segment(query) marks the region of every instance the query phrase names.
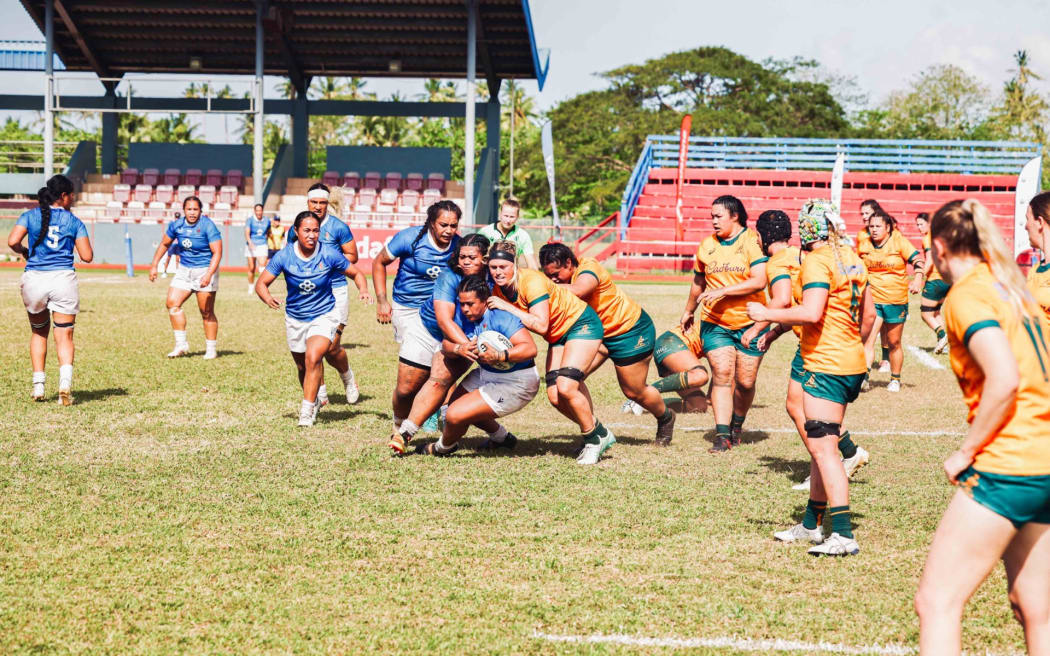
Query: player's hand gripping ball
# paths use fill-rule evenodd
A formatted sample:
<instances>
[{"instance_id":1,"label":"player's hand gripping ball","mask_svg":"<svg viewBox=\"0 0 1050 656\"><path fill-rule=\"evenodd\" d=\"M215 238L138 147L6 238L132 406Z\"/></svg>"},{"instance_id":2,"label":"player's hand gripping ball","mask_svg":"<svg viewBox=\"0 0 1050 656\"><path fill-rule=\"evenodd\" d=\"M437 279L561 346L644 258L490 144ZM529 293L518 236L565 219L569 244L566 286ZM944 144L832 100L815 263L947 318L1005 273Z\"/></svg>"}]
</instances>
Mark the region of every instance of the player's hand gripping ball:
<instances>
[{"instance_id":1,"label":"player's hand gripping ball","mask_svg":"<svg viewBox=\"0 0 1050 656\"><path fill-rule=\"evenodd\" d=\"M479 354L484 355L490 353L494 355L502 351L509 350L512 346L511 341L504 335L495 331L488 330L481 333L478 338L477 346ZM490 367L500 370L508 370L514 366L514 363L507 361L486 362Z\"/></svg>"}]
</instances>

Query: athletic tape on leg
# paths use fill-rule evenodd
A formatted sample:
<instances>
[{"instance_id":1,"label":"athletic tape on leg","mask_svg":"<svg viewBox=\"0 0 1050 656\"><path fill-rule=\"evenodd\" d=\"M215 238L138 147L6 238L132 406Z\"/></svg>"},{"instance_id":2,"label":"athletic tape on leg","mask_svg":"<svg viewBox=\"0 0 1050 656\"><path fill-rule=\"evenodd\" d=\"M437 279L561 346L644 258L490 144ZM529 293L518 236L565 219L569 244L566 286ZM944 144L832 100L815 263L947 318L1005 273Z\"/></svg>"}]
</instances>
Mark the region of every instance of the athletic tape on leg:
<instances>
[{"instance_id":1,"label":"athletic tape on leg","mask_svg":"<svg viewBox=\"0 0 1050 656\"><path fill-rule=\"evenodd\" d=\"M827 422L812 420L805 421L804 427L808 438L819 438L827 436L833 436L838 437L840 429L840 423Z\"/></svg>"},{"instance_id":2,"label":"athletic tape on leg","mask_svg":"<svg viewBox=\"0 0 1050 656\"><path fill-rule=\"evenodd\" d=\"M580 382L584 380L586 376L582 370L572 367L565 367L556 371L558 377L565 377Z\"/></svg>"}]
</instances>

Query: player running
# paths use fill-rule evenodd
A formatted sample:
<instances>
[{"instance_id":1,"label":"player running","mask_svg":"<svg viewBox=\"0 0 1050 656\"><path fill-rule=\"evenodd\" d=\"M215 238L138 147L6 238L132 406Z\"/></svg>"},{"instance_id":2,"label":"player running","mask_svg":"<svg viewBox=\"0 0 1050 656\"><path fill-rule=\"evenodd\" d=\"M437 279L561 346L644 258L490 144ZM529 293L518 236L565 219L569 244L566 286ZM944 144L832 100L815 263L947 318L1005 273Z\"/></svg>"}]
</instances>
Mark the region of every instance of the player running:
<instances>
[{"instance_id":1,"label":"player running","mask_svg":"<svg viewBox=\"0 0 1050 656\"><path fill-rule=\"evenodd\" d=\"M459 285L466 276L487 275L487 255L489 240L478 232L460 239L450 255L447 268L437 278L429 300L420 306L420 321L427 334L414 335L410 338L421 342L432 341L433 354L429 376L412 401L409 413L392 435L388 446L398 455L405 453L408 445L425 420L441 406L455 382L467 371L478 356L476 345L472 343L459 323ZM440 347L443 340L453 344L449 353ZM411 324L408 331L419 330L418 325Z\"/></svg>"},{"instance_id":2,"label":"player running","mask_svg":"<svg viewBox=\"0 0 1050 656\"><path fill-rule=\"evenodd\" d=\"M870 240L859 245L857 250L868 272L869 283L876 310L876 322L872 333L865 344L866 360L870 368L874 358L876 334L881 335L883 343L889 350L891 380L887 388L887 392L899 392L901 388L901 373L903 365L903 352L902 339L904 324L908 315L908 293L917 294L923 287L925 265L921 252L901 234L893 217L883 213L875 213L869 221ZM914 277L910 284L907 279L907 265L913 266Z\"/></svg>"},{"instance_id":3,"label":"player running","mask_svg":"<svg viewBox=\"0 0 1050 656\"><path fill-rule=\"evenodd\" d=\"M594 258L578 259L569 247L561 243L551 243L540 247L539 258L541 269L553 282L567 286L571 292L594 309L602 323L604 336L601 349L585 371L588 377L608 359L612 359L620 389L628 400L638 403L656 418L657 424L655 443L660 446L670 446L676 414L664 404L661 391L670 391L647 385L646 381L655 343L655 329L650 317L641 307L615 284L607 270Z\"/></svg>"},{"instance_id":4,"label":"player running","mask_svg":"<svg viewBox=\"0 0 1050 656\"><path fill-rule=\"evenodd\" d=\"M414 398L428 379L436 346L420 317L420 307L430 300L437 279L448 267L448 259L460 240L457 232L462 212L453 201L441 200L428 207L426 221L421 228L410 227L400 231L390 240L372 263L372 280L377 302L377 322L384 324L393 323L394 338L400 346L397 382L392 396L393 426L395 435L409 415ZM399 259L398 270L393 283L392 304L386 297L386 267Z\"/></svg>"},{"instance_id":5,"label":"player running","mask_svg":"<svg viewBox=\"0 0 1050 656\"><path fill-rule=\"evenodd\" d=\"M343 221L328 213L329 201L329 188L321 183L315 183L309 189L307 195L307 207L321 222L320 240L322 244L327 244L341 251L352 264L357 263L358 255L355 239L350 229ZM347 280L343 278L334 280L332 285L336 303L336 309L341 317L340 325L325 358L329 365L336 369L344 385L346 400L349 404L356 403L359 398L359 389L341 341L341 336L348 319L349 301ZM368 292L366 277L360 272L353 277L361 301L370 304L374 301ZM322 380L319 390L318 401L321 407L328 404L329 400L322 370ZM296 240L294 225L286 239L290 244Z\"/></svg>"},{"instance_id":6,"label":"player running","mask_svg":"<svg viewBox=\"0 0 1050 656\"><path fill-rule=\"evenodd\" d=\"M918 213L915 219L917 228L922 237L925 285L923 285L920 303L921 316L924 321L936 335L937 343L934 349L934 354L940 354L946 351L948 347L948 341L940 314L940 309L949 287L940 275L933 263L931 251L931 238L929 226L929 217L926 212Z\"/></svg>"},{"instance_id":7,"label":"player running","mask_svg":"<svg viewBox=\"0 0 1050 656\"><path fill-rule=\"evenodd\" d=\"M1026 211L1026 222L1025 226L1031 246L1039 250L1040 256L1040 263L1029 270L1027 278L1027 285L1044 314L1050 319L1050 262L1047 255L1050 244L1050 192L1044 192L1032 198Z\"/></svg>"},{"instance_id":8,"label":"player running","mask_svg":"<svg viewBox=\"0 0 1050 656\"><path fill-rule=\"evenodd\" d=\"M333 291L335 281L359 274L340 249L320 242L321 222L312 211L304 211L297 215L293 226L298 239L280 251L262 271L256 284L257 295L271 308L280 310L280 302L273 298L268 288L280 274L284 273L287 291L285 304L287 342L297 368L303 395L299 416L299 426L308 427L313 425L320 405L319 392L323 370L322 362L328 352L343 320Z\"/></svg>"},{"instance_id":9,"label":"player running","mask_svg":"<svg viewBox=\"0 0 1050 656\"><path fill-rule=\"evenodd\" d=\"M483 333L492 331L507 338L509 345L506 349L487 348L478 352L477 365L454 390L447 412L441 437L435 442L420 446L417 450L421 454L441 456L448 455L459 448L459 440L472 424L488 433L488 438L480 445L480 449L513 448L518 439L496 420L522 409L536 396L539 386L539 378L533 358L537 355L537 348L529 332L518 318L508 312L486 308L492 291L483 274L464 277L457 289L459 304L456 323L473 345L478 345ZM444 338L442 352L458 357L462 344Z\"/></svg>"},{"instance_id":10,"label":"player running","mask_svg":"<svg viewBox=\"0 0 1050 656\"><path fill-rule=\"evenodd\" d=\"M770 257L767 265L769 308L776 309L792 307L802 303L801 266L802 254L798 248L789 244L792 230L790 219L783 211L771 210L762 213L756 222L755 230L759 234L764 252ZM786 410L804 441L806 433L803 400L804 364L799 346L792 361L787 390ZM852 479L856 472L869 462L870 456L866 450L854 444L848 431L843 431L838 442L838 448L848 478ZM770 328L758 341L759 346L764 352L782 334L793 331L800 341L802 330L800 325L789 326L781 324L772 324ZM822 201L811 201L811 212L834 212L834 206L824 206ZM808 475L805 480L793 486L793 489L809 491L811 479ZM756 322L755 327L762 326Z\"/></svg>"},{"instance_id":11,"label":"player running","mask_svg":"<svg viewBox=\"0 0 1050 656\"><path fill-rule=\"evenodd\" d=\"M254 281L257 268L261 271L268 259L267 241L269 236L270 222L263 215L263 204L256 204L253 208L253 215L247 218L245 224L245 255L247 263L249 284L248 289L249 293L254 293Z\"/></svg>"},{"instance_id":12,"label":"player running","mask_svg":"<svg viewBox=\"0 0 1050 656\"><path fill-rule=\"evenodd\" d=\"M69 211L75 197L75 189L71 180L61 174L52 176L37 193L39 207L26 211L19 217L8 238L8 246L27 261L20 283L21 296L28 314L31 332L29 349L32 369L31 399L38 402L45 399L46 361L50 323L54 323L54 336L59 365L59 402L67 407L74 401L71 391L75 348L73 337L75 320L79 310L79 287L74 265L74 249L82 262L89 263L93 260L93 251L86 228L80 219ZM21 244L28 236L27 245Z\"/></svg>"},{"instance_id":13,"label":"player running","mask_svg":"<svg viewBox=\"0 0 1050 656\"><path fill-rule=\"evenodd\" d=\"M866 242L870 242L870 235L868 227L871 217L876 213L883 214L888 214L875 199L868 199L861 202L859 210L864 227L857 233L856 237L855 248L859 249L861 244ZM880 338L881 348L881 357L878 369L880 373L890 373L889 353L889 349L885 340ZM868 387L868 381L866 380L861 391L867 391Z\"/></svg>"},{"instance_id":14,"label":"player running","mask_svg":"<svg viewBox=\"0 0 1050 656\"><path fill-rule=\"evenodd\" d=\"M580 465L593 465L615 442L615 436L595 418L592 402L584 382L587 369L598 353L604 333L601 322L596 312L564 286L555 284L539 271L516 267L516 248L513 242L498 241L490 248L488 265L495 291L487 302L490 309L506 311L517 317L527 329L548 341L545 381L549 403L578 425L582 434L583 444L576 459Z\"/></svg>"},{"instance_id":15,"label":"player running","mask_svg":"<svg viewBox=\"0 0 1050 656\"><path fill-rule=\"evenodd\" d=\"M178 267L168 290L166 304L175 339L175 347L166 357L171 358L189 355L189 347L186 335L186 319L182 306L191 294L196 294L198 306L202 318L206 343L204 359L208 360L217 358L218 321L214 308L219 276L218 271L223 249L222 239L218 229L209 217L202 215L202 202L195 196L189 196L182 201L183 216L169 224L154 254L149 273L150 283L157 279L158 263L173 242L177 241L180 246Z\"/></svg>"},{"instance_id":16,"label":"player running","mask_svg":"<svg viewBox=\"0 0 1050 656\"><path fill-rule=\"evenodd\" d=\"M710 210L715 233L701 242L696 253L693 279L685 309L680 321L683 334L688 334L693 325L697 308L701 305L700 332L713 377L710 398L716 425L716 437L711 453L724 452L739 444L742 427L755 395L755 382L763 354L754 341L744 344L741 339L751 326L746 310L746 303L764 301L763 289L766 285L766 256L761 250L757 234L746 228L747 214L741 202L733 196L722 196L715 199Z\"/></svg>"},{"instance_id":17,"label":"player running","mask_svg":"<svg viewBox=\"0 0 1050 656\"><path fill-rule=\"evenodd\" d=\"M950 341L950 359L968 409L969 430L959 449L947 457L943 466L947 479L958 487L933 537L914 603L920 620L920 650L922 654L959 654L961 647L961 618L965 604L1001 558L1005 566L1010 604L1023 628L1029 654L1047 654L1050 647L1050 445L1050 374L1050 354L1046 341L1050 327L1031 294L989 212L976 200L949 202L934 214L931 227L934 262L950 288L941 311Z\"/></svg>"},{"instance_id":18,"label":"player running","mask_svg":"<svg viewBox=\"0 0 1050 656\"><path fill-rule=\"evenodd\" d=\"M748 313L752 320L802 326L801 339L804 441L811 456L811 478L810 497L802 523L775 535L776 539L787 542L809 540L815 544L809 554L844 556L859 554L859 547L853 535L849 503L849 480L839 458L837 446L847 404L857 399L866 368L863 345L874 320L874 309L863 264L855 252L840 241L846 226L826 201L807 203L800 212L798 225L801 244L809 251L801 264L802 302L789 308L772 309L755 302L747 304ZM825 510L831 518L831 534L825 539L821 526Z\"/></svg>"}]
</instances>

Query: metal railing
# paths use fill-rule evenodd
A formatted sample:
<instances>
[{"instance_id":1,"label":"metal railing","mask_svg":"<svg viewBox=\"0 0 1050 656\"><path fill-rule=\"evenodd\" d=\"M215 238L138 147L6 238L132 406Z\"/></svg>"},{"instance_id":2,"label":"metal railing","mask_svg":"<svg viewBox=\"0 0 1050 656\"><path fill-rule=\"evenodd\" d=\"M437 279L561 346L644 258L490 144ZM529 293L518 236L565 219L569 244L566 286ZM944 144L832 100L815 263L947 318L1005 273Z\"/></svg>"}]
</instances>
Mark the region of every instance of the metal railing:
<instances>
[{"instance_id":1,"label":"metal railing","mask_svg":"<svg viewBox=\"0 0 1050 656\"><path fill-rule=\"evenodd\" d=\"M0 141L0 172L19 173L30 173L43 172L44 166L44 140L12 140ZM55 159L56 169L62 168L69 160L80 142L64 141L55 143Z\"/></svg>"},{"instance_id":2,"label":"metal railing","mask_svg":"<svg viewBox=\"0 0 1050 656\"><path fill-rule=\"evenodd\" d=\"M1017 174L1028 161L1042 153L1039 143L1012 141L959 141L925 140L759 138L746 137L690 137L687 166L692 168L814 169L820 170L831 169L839 152L845 155L846 171L891 171L904 173L927 172L950 172L964 174ZM653 150L653 167L674 167L678 164L679 137L670 135L649 135Z\"/></svg>"},{"instance_id":3,"label":"metal railing","mask_svg":"<svg viewBox=\"0 0 1050 656\"><path fill-rule=\"evenodd\" d=\"M618 221L620 229L620 238L625 240L627 226L640 197L648 180L650 171L654 162L654 151L652 137L649 137L645 143L626 186L622 198Z\"/></svg>"}]
</instances>

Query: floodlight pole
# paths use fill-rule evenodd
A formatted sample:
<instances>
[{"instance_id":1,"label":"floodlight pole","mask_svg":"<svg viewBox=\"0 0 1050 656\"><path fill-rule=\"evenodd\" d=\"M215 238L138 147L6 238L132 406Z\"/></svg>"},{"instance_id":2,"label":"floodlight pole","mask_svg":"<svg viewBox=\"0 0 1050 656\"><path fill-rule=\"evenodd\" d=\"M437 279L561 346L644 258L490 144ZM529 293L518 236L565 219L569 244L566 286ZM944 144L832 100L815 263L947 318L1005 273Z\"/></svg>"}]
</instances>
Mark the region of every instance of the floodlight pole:
<instances>
[{"instance_id":1,"label":"floodlight pole","mask_svg":"<svg viewBox=\"0 0 1050 656\"><path fill-rule=\"evenodd\" d=\"M255 203L261 203L263 191L263 143L264 133L263 97L264 53L263 14L263 0L256 0L255 43L255 78L253 88L254 106L253 173L253 194Z\"/></svg>"},{"instance_id":2,"label":"floodlight pole","mask_svg":"<svg viewBox=\"0 0 1050 656\"><path fill-rule=\"evenodd\" d=\"M53 61L54 57L54 0L45 0L45 34L46 48L45 57L46 91L44 113L44 173L45 181L54 175L54 113L53 109L54 81Z\"/></svg>"},{"instance_id":3,"label":"floodlight pole","mask_svg":"<svg viewBox=\"0 0 1050 656\"><path fill-rule=\"evenodd\" d=\"M465 199L463 217L463 223L467 225L474 224L474 192L475 126L476 121L475 112L476 39L476 0L467 0L468 17L467 22L467 87L465 116L466 122L465 131L464 182Z\"/></svg>"}]
</instances>

